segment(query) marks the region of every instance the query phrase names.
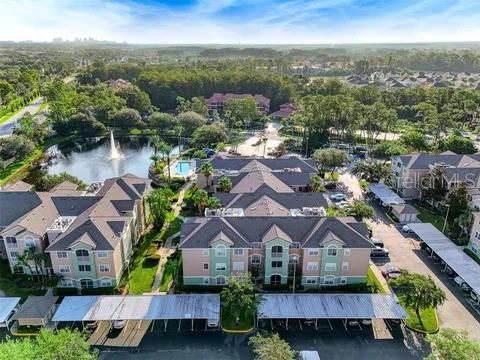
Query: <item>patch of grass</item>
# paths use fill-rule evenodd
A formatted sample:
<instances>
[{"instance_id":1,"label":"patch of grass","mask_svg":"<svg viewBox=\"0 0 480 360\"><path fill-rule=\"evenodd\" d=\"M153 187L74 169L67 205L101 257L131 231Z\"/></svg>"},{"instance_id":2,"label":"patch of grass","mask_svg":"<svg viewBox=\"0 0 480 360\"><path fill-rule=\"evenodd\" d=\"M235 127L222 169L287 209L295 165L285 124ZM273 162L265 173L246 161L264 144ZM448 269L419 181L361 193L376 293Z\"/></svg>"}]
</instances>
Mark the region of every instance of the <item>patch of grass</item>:
<instances>
[{"instance_id":1,"label":"patch of grass","mask_svg":"<svg viewBox=\"0 0 480 360\"><path fill-rule=\"evenodd\" d=\"M429 210L423 207L417 206L416 205L416 209L419 211L418 218L418 219L424 222L433 224L435 227L441 231L443 230L444 221L444 217L440 213Z\"/></svg>"},{"instance_id":2,"label":"patch of grass","mask_svg":"<svg viewBox=\"0 0 480 360\"><path fill-rule=\"evenodd\" d=\"M464 252L467 254L479 264L480 264L480 257L471 250L472 249L466 248L465 247Z\"/></svg>"},{"instance_id":3,"label":"patch of grass","mask_svg":"<svg viewBox=\"0 0 480 360\"><path fill-rule=\"evenodd\" d=\"M13 296L20 297L24 299L31 295L43 295L46 291L41 289L40 283L34 282L29 279L27 275L18 275L10 273L10 268L7 261L2 261L0 264L0 289L4 292L6 296Z\"/></svg>"},{"instance_id":4,"label":"patch of grass","mask_svg":"<svg viewBox=\"0 0 480 360\"><path fill-rule=\"evenodd\" d=\"M362 190L365 191L368 189L369 183L368 181L364 179L360 179L359 184Z\"/></svg>"},{"instance_id":5,"label":"patch of grass","mask_svg":"<svg viewBox=\"0 0 480 360\"><path fill-rule=\"evenodd\" d=\"M371 267L372 266L369 266L367 274L367 284L372 290L373 288L373 292L383 294L388 294L388 292L384 287L375 274Z\"/></svg>"},{"instance_id":6,"label":"patch of grass","mask_svg":"<svg viewBox=\"0 0 480 360\"><path fill-rule=\"evenodd\" d=\"M415 330L428 333L432 333L438 331L438 322L435 308L430 308L420 311L421 323L414 310L405 306L403 300L402 296L399 296L399 301L406 311L409 317L405 321L406 325Z\"/></svg>"},{"instance_id":7,"label":"patch of grass","mask_svg":"<svg viewBox=\"0 0 480 360\"><path fill-rule=\"evenodd\" d=\"M24 159L19 161L17 161L8 166L4 169L0 171L0 185L3 185L11 180L16 180L21 178L23 173L27 172L32 162L33 162L40 158L43 154L42 150L36 149L33 153Z\"/></svg>"},{"instance_id":8,"label":"patch of grass","mask_svg":"<svg viewBox=\"0 0 480 360\"><path fill-rule=\"evenodd\" d=\"M165 265L164 271L161 284L159 287L159 291L162 292L167 292L169 288L169 285L173 280L180 264L180 260L177 258L171 257L170 256Z\"/></svg>"},{"instance_id":9,"label":"patch of grass","mask_svg":"<svg viewBox=\"0 0 480 360\"><path fill-rule=\"evenodd\" d=\"M340 177L340 175L336 172L325 172L324 177L325 180L328 181L338 181Z\"/></svg>"},{"instance_id":10,"label":"patch of grass","mask_svg":"<svg viewBox=\"0 0 480 360\"><path fill-rule=\"evenodd\" d=\"M222 307L222 312L221 321L222 329L226 331L237 332L246 332L252 329L255 325L255 321L254 316L246 316L244 313L240 318L237 325L236 320L232 315L233 314L226 312Z\"/></svg>"}]
</instances>

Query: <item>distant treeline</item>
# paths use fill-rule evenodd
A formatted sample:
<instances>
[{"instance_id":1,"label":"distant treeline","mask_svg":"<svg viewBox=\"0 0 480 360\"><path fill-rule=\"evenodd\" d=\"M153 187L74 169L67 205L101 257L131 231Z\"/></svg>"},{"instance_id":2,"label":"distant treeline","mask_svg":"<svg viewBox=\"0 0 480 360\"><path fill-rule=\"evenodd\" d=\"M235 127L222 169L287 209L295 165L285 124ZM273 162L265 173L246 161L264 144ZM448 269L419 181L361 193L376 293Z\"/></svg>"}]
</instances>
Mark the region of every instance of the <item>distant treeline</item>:
<instances>
[{"instance_id":1,"label":"distant treeline","mask_svg":"<svg viewBox=\"0 0 480 360\"><path fill-rule=\"evenodd\" d=\"M98 81L105 81L111 79L124 79L137 84L140 89L148 94L153 105L163 111L172 110L177 106L177 97L181 96L188 99L200 96L207 98L217 92L223 92L261 94L271 99L271 108L276 109L281 104L290 100L293 93L293 87L290 81L279 75L274 73L258 72L246 70L227 70L223 71L211 69L189 68L174 68L136 65L132 64L108 65L98 63L79 74L78 79L81 84L92 84Z\"/></svg>"}]
</instances>

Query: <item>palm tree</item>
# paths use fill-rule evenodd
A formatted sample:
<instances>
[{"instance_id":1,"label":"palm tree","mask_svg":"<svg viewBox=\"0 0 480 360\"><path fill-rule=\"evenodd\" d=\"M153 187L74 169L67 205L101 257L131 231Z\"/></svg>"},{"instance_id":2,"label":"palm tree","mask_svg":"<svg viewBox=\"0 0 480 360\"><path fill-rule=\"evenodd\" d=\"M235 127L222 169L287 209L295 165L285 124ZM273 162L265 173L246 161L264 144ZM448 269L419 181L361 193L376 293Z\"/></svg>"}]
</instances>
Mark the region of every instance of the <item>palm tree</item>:
<instances>
[{"instance_id":1,"label":"palm tree","mask_svg":"<svg viewBox=\"0 0 480 360\"><path fill-rule=\"evenodd\" d=\"M192 200L195 205L198 209L200 215L202 215L203 211L209 204L209 200L208 193L204 190L198 189L192 196Z\"/></svg>"},{"instance_id":2,"label":"palm tree","mask_svg":"<svg viewBox=\"0 0 480 360\"><path fill-rule=\"evenodd\" d=\"M32 266L31 266L29 261L33 258L31 258L31 253L29 249L25 249L22 255L18 256L17 261L18 265L26 267L29 269L29 274L32 281L33 281L33 271Z\"/></svg>"},{"instance_id":3,"label":"palm tree","mask_svg":"<svg viewBox=\"0 0 480 360\"><path fill-rule=\"evenodd\" d=\"M155 168L157 166L157 162L160 160L160 156L156 154L154 154L150 156L150 161L151 159L154 163Z\"/></svg>"},{"instance_id":4,"label":"palm tree","mask_svg":"<svg viewBox=\"0 0 480 360\"><path fill-rule=\"evenodd\" d=\"M157 155L159 148L159 146L162 141L159 136L159 135L156 134L152 136L152 143L154 147L154 154Z\"/></svg>"},{"instance_id":5,"label":"palm tree","mask_svg":"<svg viewBox=\"0 0 480 360\"><path fill-rule=\"evenodd\" d=\"M201 165L200 170L200 171L206 178L206 182L208 187L210 187L210 176L212 175L214 170L212 164L209 162L205 162Z\"/></svg>"},{"instance_id":6,"label":"palm tree","mask_svg":"<svg viewBox=\"0 0 480 360\"><path fill-rule=\"evenodd\" d=\"M167 160L168 176L169 180L171 178L170 167L170 154L172 150L172 146L163 141L161 141L158 146L159 150L163 155L164 156L166 156Z\"/></svg>"},{"instance_id":7,"label":"palm tree","mask_svg":"<svg viewBox=\"0 0 480 360\"><path fill-rule=\"evenodd\" d=\"M325 191L323 180L317 175L313 175L315 176L311 176L309 181L311 189L315 192L321 192Z\"/></svg>"},{"instance_id":8,"label":"palm tree","mask_svg":"<svg viewBox=\"0 0 480 360\"><path fill-rule=\"evenodd\" d=\"M227 176L223 176L219 179L218 184L218 189L223 192L227 192L226 193L230 192L233 186L231 180Z\"/></svg>"}]
</instances>

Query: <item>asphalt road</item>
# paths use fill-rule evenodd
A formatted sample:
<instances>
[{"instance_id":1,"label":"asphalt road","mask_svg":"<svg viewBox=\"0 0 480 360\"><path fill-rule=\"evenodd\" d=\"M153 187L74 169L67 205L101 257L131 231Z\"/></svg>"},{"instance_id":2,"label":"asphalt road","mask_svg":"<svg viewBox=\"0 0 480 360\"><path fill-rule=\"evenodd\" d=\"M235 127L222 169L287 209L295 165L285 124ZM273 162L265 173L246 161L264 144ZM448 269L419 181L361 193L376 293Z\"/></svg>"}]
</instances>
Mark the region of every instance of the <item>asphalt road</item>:
<instances>
[{"instance_id":1,"label":"asphalt road","mask_svg":"<svg viewBox=\"0 0 480 360\"><path fill-rule=\"evenodd\" d=\"M290 323L289 331L276 329L282 338L288 341L294 350L317 350L321 359L336 360L356 360L360 359L379 360L386 360L421 359L428 354L429 348L421 339L411 338L411 333L405 337L402 330L399 326L393 329L393 339L383 340L375 339L370 327L363 330L353 329L345 330L341 322L332 322L334 331L324 328L317 331L311 328L300 330L299 326ZM159 359L180 360L224 360L255 359L248 346L249 335L229 335L218 332L190 331L183 331L179 333L173 330L165 332L160 331L152 333L148 332L138 349L130 351L126 349L102 349L100 360L141 360Z\"/></svg>"},{"instance_id":2,"label":"asphalt road","mask_svg":"<svg viewBox=\"0 0 480 360\"><path fill-rule=\"evenodd\" d=\"M22 117L25 113L29 112L29 113L33 114L37 113L44 100L43 97L39 97L35 102L30 104L25 107L20 111L14 115L8 120L0 125L0 137L8 136L12 134L16 124Z\"/></svg>"}]
</instances>

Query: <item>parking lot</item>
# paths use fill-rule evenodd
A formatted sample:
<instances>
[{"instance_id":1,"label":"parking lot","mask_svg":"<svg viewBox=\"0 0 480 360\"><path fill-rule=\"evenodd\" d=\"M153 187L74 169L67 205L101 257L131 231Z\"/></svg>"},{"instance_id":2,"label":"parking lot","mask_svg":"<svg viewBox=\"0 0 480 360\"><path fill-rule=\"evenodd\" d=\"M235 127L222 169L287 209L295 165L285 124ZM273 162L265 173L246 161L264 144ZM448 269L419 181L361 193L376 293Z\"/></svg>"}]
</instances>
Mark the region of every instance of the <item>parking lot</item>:
<instances>
[{"instance_id":1,"label":"parking lot","mask_svg":"<svg viewBox=\"0 0 480 360\"><path fill-rule=\"evenodd\" d=\"M289 323L289 330L285 330L284 323L274 322L275 330L296 350L314 350L318 351L322 359L336 360L363 359L382 360L421 359L429 353L429 346L423 342L422 337L418 337L398 326L392 328L393 338L385 340L376 339L371 326L364 326L361 331L359 327L349 327L345 329L341 320L331 320L333 331L326 321L320 321L318 331L312 325L308 326L304 324L301 328L298 321ZM250 335L229 335L218 331L182 330L180 333L173 327L165 332L156 328L154 332L147 332L138 350L107 349L103 348L100 359L108 360L127 359L131 360L168 358L169 360L192 359L216 360L249 359L254 358L248 347L248 339ZM270 331L270 321L260 324Z\"/></svg>"},{"instance_id":2,"label":"parking lot","mask_svg":"<svg viewBox=\"0 0 480 360\"><path fill-rule=\"evenodd\" d=\"M374 221L369 221L373 231L373 237L382 240L390 253L388 258L376 258L374 261L377 266L393 266L406 269L407 270L431 276L437 284L445 291L447 298L444 304L438 308L438 314L440 326L467 330L472 337L480 339L480 333L478 330L480 327L480 317L468 301L468 297L452 280L446 273L442 271L442 266L438 263L437 265L425 252L420 249L420 241L410 234L405 234L400 231L399 226L393 223L384 215L385 211L382 207L375 206L377 216Z\"/></svg>"}]
</instances>

